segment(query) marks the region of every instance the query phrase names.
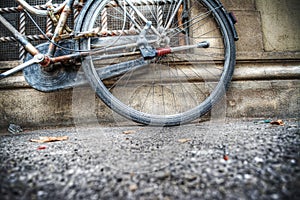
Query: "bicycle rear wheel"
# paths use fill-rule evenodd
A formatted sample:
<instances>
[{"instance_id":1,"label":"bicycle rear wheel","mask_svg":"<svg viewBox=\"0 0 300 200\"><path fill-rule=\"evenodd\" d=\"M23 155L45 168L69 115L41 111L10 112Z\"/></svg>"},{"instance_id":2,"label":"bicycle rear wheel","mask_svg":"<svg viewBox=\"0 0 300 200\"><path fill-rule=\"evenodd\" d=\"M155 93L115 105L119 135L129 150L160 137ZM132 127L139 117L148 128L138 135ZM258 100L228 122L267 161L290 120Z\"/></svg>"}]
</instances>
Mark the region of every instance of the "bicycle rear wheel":
<instances>
[{"instance_id":1,"label":"bicycle rear wheel","mask_svg":"<svg viewBox=\"0 0 300 200\"><path fill-rule=\"evenodd\" d=\"M171 126L191 121L205 114L221 99L229 85L234 70L235 60L235 43L229 25L221 6L213 1L205 0L151 0L147 1L137 0L132 1L134 8L128 3L106 0L93 2L84 16L83 23L81 29L82 33L88 31L96 33L97 37L89 38L82 41L80 48L86 50L99 50L83 61L83 68L90 84L105 104L121 115L134 121L145 124ZM146 25L147 21L151 21L152 25L146 35L146 43L155 49L170 47L174 48L191 46L203 42L207 42L211 45L207 48L189 48L175 51L171 53L145 60L139 52L140 33ZM127 69L114 75L105 71L108 67L114 67L114 69Z\"/></svg>"}]
</instances>

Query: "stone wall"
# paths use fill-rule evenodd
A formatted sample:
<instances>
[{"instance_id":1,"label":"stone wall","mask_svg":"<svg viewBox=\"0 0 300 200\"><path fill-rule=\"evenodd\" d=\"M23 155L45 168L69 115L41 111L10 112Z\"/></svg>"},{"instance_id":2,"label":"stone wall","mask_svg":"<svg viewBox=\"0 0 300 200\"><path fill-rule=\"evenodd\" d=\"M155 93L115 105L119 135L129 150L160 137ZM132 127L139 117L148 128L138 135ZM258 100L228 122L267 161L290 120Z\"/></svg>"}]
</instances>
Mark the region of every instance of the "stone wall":
<instances>
[{"instance_id":1,"label":"stone wall","mask_svg":"<svg viewBox=\"0 0 300 200\"><path fill-rule=\"evenodd\" d=\"M237 43L237 63L236 68L231 86L226 96L226 113L227 117L251 117L274 118L288 118L290 117L299 118L300 108L300 25L299 18L300 0L222 0L227 10L235 12L238 22L236 26L240 39ZM0 88L1 92L0 101L0 127L5 128L11 123L21 124L23 127L36 126L61 125L68 125L72 124L78 120L84 120L86 116L81 113L81 119L74 109L74 93L73 89L51 93L42 93L30 88L25 81L21 73L7 79L0 81ZM96 100L97 119L103 122L113 121L114 117L109 110L98 100ZM16 64L12 62L0 62L0 69L6 69ZM89 102L77 102L76 103L88 104Z\"/></svg>"},{"instance_id":2,"label":"stone wall","mask_svg":"<svg viewBox=\"0 0 300 200\"><path fill-rule=\"evenodd\" d=\"M235 117L275 117L279 118L292 117L299 118L300 108L300 73L300 12L299 14L300 2L297 0L222 0L228 10L233 11L238 19L236 26L240 39L237 43L237 64L232 84L227 96L228 104L228 108L227 115Z\"/></svg>"},{"instance_id":3,"label":"stone wall","mask_svg":"<svg viewBox=\"0 0 300 200\"><path fill-rule=\"evenodd\" d=\"M299 11L300 7L300 2L297 0L224 0L222 1L227 9L234 12L238 20L236 27L240 37L240 39L237 45L237 50L238 60L243 60L248 59L252 60L263 59L299 59L300 43L300 15Z\"/></svg>"}]
</instances>

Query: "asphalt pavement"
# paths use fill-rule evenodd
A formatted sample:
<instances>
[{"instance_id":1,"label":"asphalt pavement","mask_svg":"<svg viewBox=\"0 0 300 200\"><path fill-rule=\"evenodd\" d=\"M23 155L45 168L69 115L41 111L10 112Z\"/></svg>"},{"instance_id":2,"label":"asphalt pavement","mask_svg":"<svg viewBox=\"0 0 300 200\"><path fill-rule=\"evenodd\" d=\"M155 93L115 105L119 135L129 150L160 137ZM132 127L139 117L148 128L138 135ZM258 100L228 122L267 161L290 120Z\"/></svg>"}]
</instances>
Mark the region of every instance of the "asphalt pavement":
<instances>
[{"instance_id":1,"label":"asphalt pavement","mask_svg":"<svg viewBox=\"0 0 300 200\"><path fill-rule=\"evenodd\" d=\"M135 125L127 126L95 125L85 125L73 127L25 131L13 134L9 133L0 136L0 199L56 199L161 199L165 200L174 199L300 199L300 140L299 121L292 119L284 119L282 123L271 124L269 120L249 119L230 119L223 122L204 122L172 127L151 127Z\"/></svg>"}]
</instances>

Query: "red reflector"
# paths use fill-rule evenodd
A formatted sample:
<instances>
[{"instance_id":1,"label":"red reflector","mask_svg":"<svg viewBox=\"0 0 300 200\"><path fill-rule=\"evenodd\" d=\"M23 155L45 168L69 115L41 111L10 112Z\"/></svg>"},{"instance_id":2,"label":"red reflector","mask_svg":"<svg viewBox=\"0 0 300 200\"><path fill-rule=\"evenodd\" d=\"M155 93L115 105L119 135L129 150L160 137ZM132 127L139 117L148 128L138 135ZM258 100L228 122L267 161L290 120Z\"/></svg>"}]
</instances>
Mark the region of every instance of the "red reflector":
<instances>
[{"instance_id":1,"label":"red reflector","mask_svg":"<svg viewBox=\"0 0 300 200\"><path fill-rule=\"evenodd\" d=\"M238 21L235 15L233 14L235 13L230 12L229 14L228 12L230 19L231 17L231 19L233 23L234 24L238 22Z\"/></svg>"},{"instance_id":2,"label":"red reflector","mask_svg":"<svg viewBox=\"0 0 300 200\"><path fill-rule=\"evenodd\" d=\"M169 48L159 48L157 49L156 50L157 56L161 56L171 53L171 49Z\"/></svg>"}]
</instances>

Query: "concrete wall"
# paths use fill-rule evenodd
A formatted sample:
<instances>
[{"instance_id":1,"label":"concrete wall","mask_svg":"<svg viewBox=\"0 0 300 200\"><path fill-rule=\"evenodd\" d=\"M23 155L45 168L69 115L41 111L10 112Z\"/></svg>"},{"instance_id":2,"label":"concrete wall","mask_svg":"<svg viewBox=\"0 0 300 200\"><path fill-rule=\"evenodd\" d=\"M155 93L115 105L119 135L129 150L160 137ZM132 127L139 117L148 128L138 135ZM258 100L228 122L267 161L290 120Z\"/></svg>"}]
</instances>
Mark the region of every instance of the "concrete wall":
<instances>
[{"instance_id":1,"label":"concrete wall","mask_svg":"<svg viewBox=\"0 0 300 200\"><path fill-rule=\"evenodd\" d=\"M232 84L226 96L226 113L227 117L251 117L274 118L286 118L290 117L299 118L300 108L300 32L300 19L299 15L300 5L300 0L221 0L227 9L234 12L238 19L238 23L236 26L240 39L237 43L237 63ZM26 83L21 74L19 74L4 80L0 81L0 88L1 92L0 101L0 127L5 128L11 123L19 124L25 127L33 126L56 125L61 125L72 124L78 120L89 118L83 113L76 113L76 108L74 111L74 92L72 89L53 93L42 93L30 88ZM96 100L95 106L98 120L105 122L114 120L114 116L111 113L100 101ZM8 68L14 63L0 62L0 69ZM77 108L81 103L88 106L89 102L77 102ZM83 88L82 94L89 91Z\"/></svg>"}]
</instances>

